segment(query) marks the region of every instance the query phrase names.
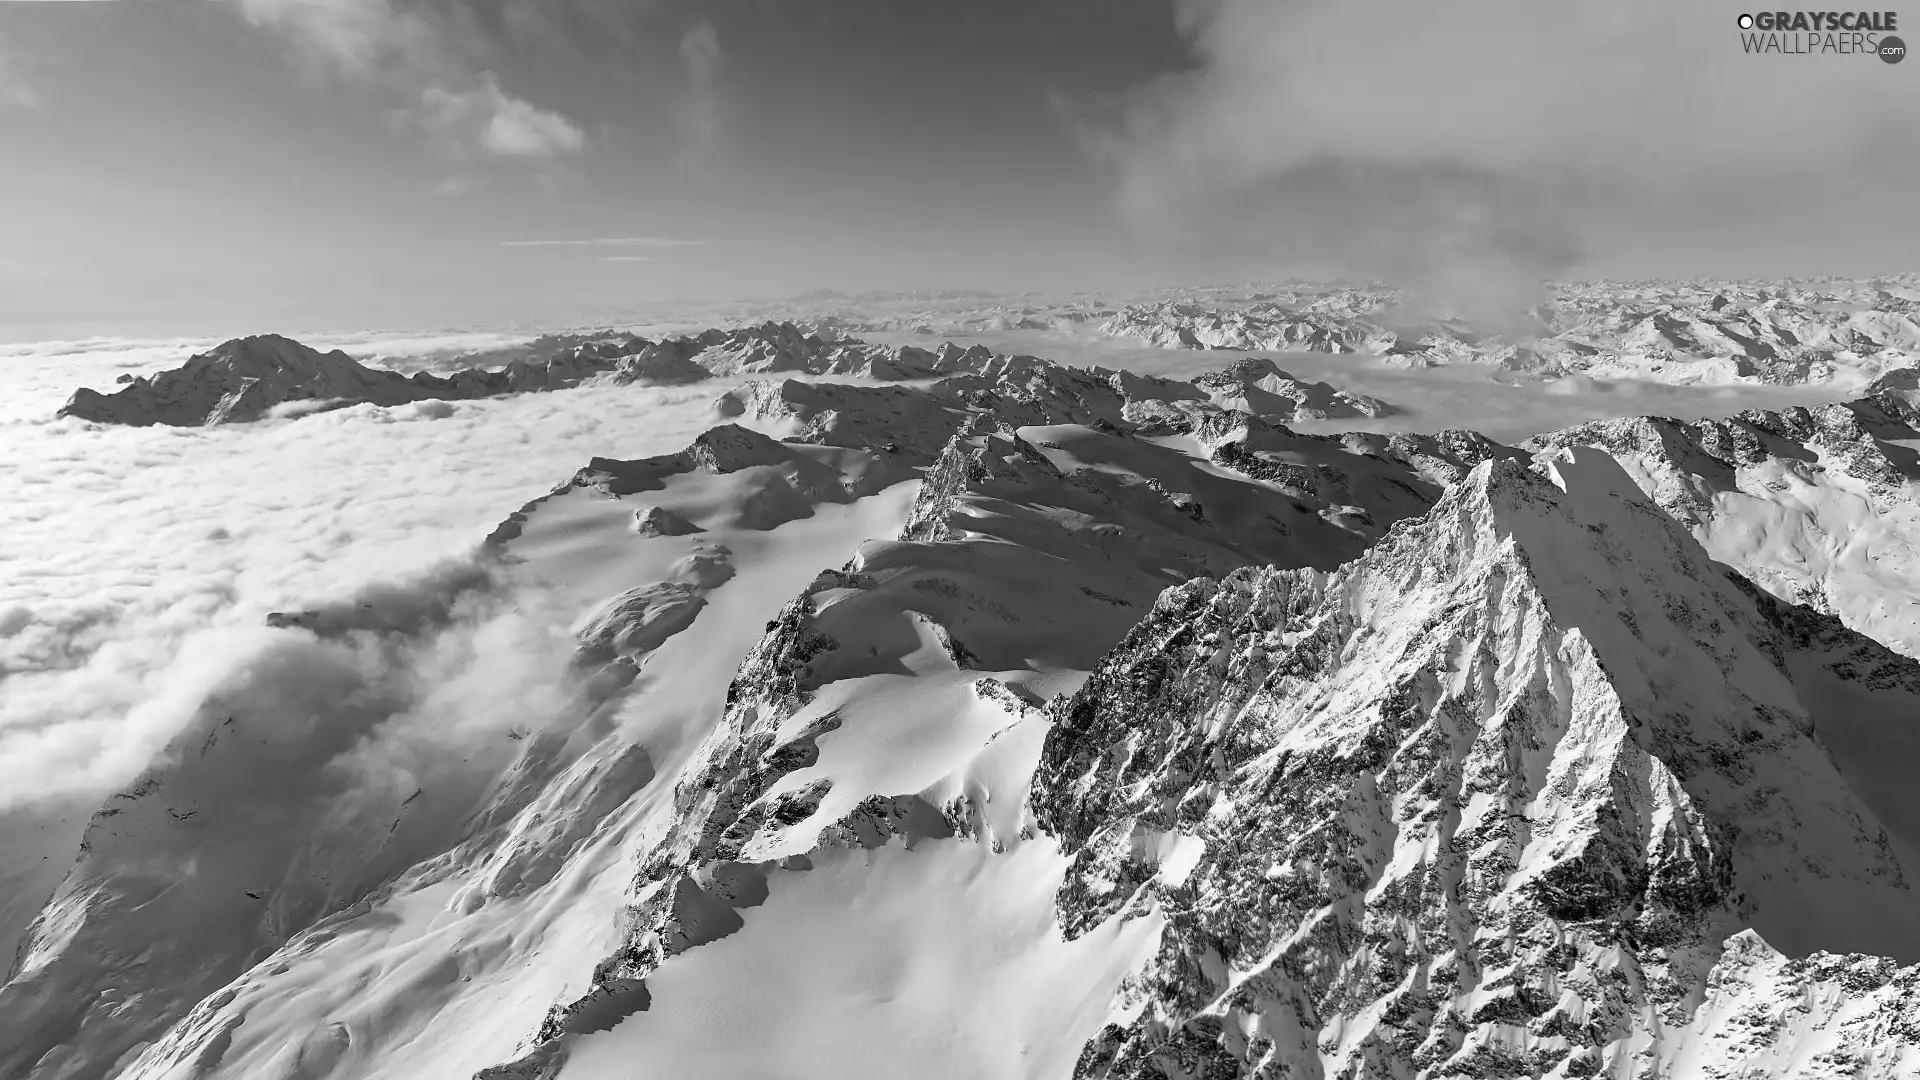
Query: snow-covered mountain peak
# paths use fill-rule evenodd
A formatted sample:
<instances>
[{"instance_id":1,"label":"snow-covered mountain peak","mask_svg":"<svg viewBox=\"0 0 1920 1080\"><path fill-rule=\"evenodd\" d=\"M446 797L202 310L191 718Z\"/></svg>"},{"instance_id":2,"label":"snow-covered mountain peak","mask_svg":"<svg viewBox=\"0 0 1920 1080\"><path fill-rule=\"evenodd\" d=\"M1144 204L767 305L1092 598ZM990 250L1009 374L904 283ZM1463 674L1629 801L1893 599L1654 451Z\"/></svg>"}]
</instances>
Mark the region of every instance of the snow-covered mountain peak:
<instances>
[{"instance_id":1,"label":"snow-covered mountain peak","mask_svg":"<svg viewBox=\"0 0 1920 1080\"><path fill-rule=\"evenodd\" d=\"M1911 819L1872 777L1872 758L1912 737L1913 664L1875 652L1904 676L1839 704L1831 643L1875 650L1853 634L1809 640L1721 571L1598 450L1551 453L1536 471L1506 459L1481 463L1425 516L1400 523L1366 554L1331 574L1256 568L1170 590L1058 715L1032 793L1037 822L1076 856L1058 897L1063 928L1077 935L1124 911L1161 911L1169 921L1157 955L1119 994L1112 1023L1081 1057L1082 1076L1320 1074L1384 1076L1594 1075L1641 1062L1672 1068L1728 1033L1694 1026L1702 992L1732 992L1713 968L1728 937L1749 926L1790 957L1843 948L1920 960L1911 911ZM1885 1035L1863 1052L1890 1067L1913 1049L1910 1040ZM1752 1064L1790 1060L1805 1048L1770 1043L1753 1049ZM1869 700L1879 715L1870 724L1849 713Z\"/></svg>"},{"instance_id":2,"label":"snow-covered mountain peak","mask_svg":"<svg viewBox=\"0 0 1920 1080\"><path fill-rule=\"evenodd\" d=\"M1891 377L1865 400L1692 422L1645 416L1584 424L1511 448L1470 431L1316 434L1286 425L1345 396L1252 357L1187 382L964 347L871 346L781 322L667 338L554 339L499 371L411 377L310 356L286 339L231 343L117 400L141 417L203 422L222 373L245 372L237 419L330 390L295 372L369 379L348 400L750 375L707 397L720 420L671 454L600 456L508 517L457 571L268 616L254 683L228 679L146 774L105 803L0 998L0 1073L39 1077L576 1080L628 1075L961 1075L1000 1078L1786 1076L1825 1066L1889 1080L1919 1072L1920 926L1912 917L1920 823L1909 767L1920 758L1920 666L1847 626L1913 651L1900 583L1919 526L1920 414ZM1671 295L1634 299L1632 333L1679 333ZM1363 315L1369 293L1306 300L1316 319ZM1471 327L1436 323L1427 349L1475 348ZM1836 582L1841 602L1798 608L1800 581ZM1709 308L1725 317L1771 299L1735 292ZM1295 298L1258 299L1246 318L1281 318ZM284 666L308 672L300 694L273 691Z\"/></svg>"},{"instance_id":3,"label":"snow-covered mountain peak","mask_svg":"<svg viewBox=\"0 0 1920 1080\"><path fill-rule=\"evenodd\" d=\"M1246 357L1227 367L1208 372L1194 379L1194 385L1208 392L1214 404L1227 409L1242 411L1274 420L1317 419L1385 416L1397 411L1393 406L1369 396L1343 392L1324 382L1303 382L1281 369L1271 359Z\"/></svg>"},{"instance_id":4,"label":"snow-covered mountain peak","mask_svg":"<svg viewBox=\"0 0 1920 1080\"><path fill-rule=\"evenodd\" d=\"M1275 290L1256 300L1243 296L1150 300L1122 306L1100 325L1105 332L1171 348L1317 351L1373 354L1410 367L1472 362L1545 375L1623 376L1678 384L1760 382L1790 383L1867 380L1888 369L1910 366L1920 347L1920 328L1911 299L1874 283L1832 281L1811 289L1804 283L1566 283L1554 287L1555 297L1498 327L1482 327L1409 309L1406 296L1385 288L1344 289L1321 286Z\"/></svg>"},{"instance_id":5,"label":"snow-covered mountain peak","mask_svg":"<svg viewBox=\"0 0 1920 1080\"><path fill-rule=\"evenodd\" d=\"M322 353L282 336L263 335L229 340L209 351L189 358L181 367L150 379L137 378L115 394L107 395L84 389L76 392L60 413L103 423L150 424L196 424L255 418L288 401L326 402L335 399L363 399L393 405L409 399L407 382L397 374L365 368L341 351Z\"/></svg>"}]
</instances>

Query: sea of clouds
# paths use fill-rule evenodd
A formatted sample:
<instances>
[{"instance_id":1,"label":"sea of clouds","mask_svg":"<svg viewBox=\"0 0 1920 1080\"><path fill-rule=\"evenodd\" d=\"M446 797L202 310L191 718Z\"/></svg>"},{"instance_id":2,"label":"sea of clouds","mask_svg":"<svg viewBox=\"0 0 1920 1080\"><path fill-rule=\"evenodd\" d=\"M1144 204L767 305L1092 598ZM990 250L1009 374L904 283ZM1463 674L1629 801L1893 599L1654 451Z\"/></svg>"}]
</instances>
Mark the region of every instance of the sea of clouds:
<instances>
[{"instance_id":1,"label":"sea of clouds","mask_svg":"<svg viewBox=\"0 0 1920 1080\"><path fill-rule=\"evenodd\" d=\"M189 721L201 700L298 632L267 628L265 614L386 590L385 604L411 589L429 603L504 515L558 483L593 456L634 457L676 451L717 419L709 406L726 380L682 388L596 387L476 401L427 401L394 408L363 405L316 413L294 408L259 423L206 428L120 428L53 417L78 385L110 390L117 375L169 368L213 341L96 341L0 345L0 619L0 810L64 795L94 798L130 781ZM1388 426L1424 429L1470 425L1507 440L1596 416L1653 413L1698 417L1840 396L1837 388L1680 388L1635 384L1502 386L1478 368L1399 371L1361 358L1295 354L1280 360L1298 375L1381 396L1408 408ZM449 367L459 353L522 343L508 334L362 334L307 336L306 341L406 370ZM1034 335L1000 335L993 346L1183 377L1224 362L1220 353L1154 350Z\"/></svg>"},{"instance_id":2,"label":"sea of clouds","mask_svg":"<svg viewBox=\"0 0 1920 1080\"><path fill-rule=\"evenodd\" d=\"M26 925L68 869L92 811L150 767L195 750L231 716L261 744L240 769L288 796L241 784L260 798L208 802L262 808L298 806L346 831L377 825L416 790L457 791L488 782L516 737L548 724L570 691L565 666L577 611L555 609L550 594L479 567L478 543L513 510L554 487L595 455L630 458L677 451L718 419L711 404L733 379L675 388L590 387L485 400L285 410L262 422L208 428L110 427L54 416L75 387L111 390L118 375L171 369L212 340L92 341L0 346L0 958L9 958ZM1650 413L1693 417L1845 397L1842 387L1676 387L1590 380L1504 384L1477 366L1407 371L1363 357L1296 354L1276 358L1296 375L1383 397L1408 411L1364 426L1424 430L1466 426L1507 441L1593 417ZM994 348L1184 378L1223 364L1229 356L1040 332L975 336ZM464 353L525 343L511 334L301 335L303 341L401 370L450 369ZM318 608L337 625L374 611L374 630L317 638L304 630L269 627L268 613ZM194 769L195 785L226 783Z\"/></svg>"},{"instance_id":3,"label":"sea of clouds","mask_svg":"<svg viewBox=\"0 0 1920 1080\"><path fill-rule=\"evenodd\" d=\"M676 451L713 421L706 403L719 389L597 388L470 402L424 402L391 409L368 406L212 429L114 428L53 416L75 386L110 387L117 373L174 366L207 341L58 343L0 348L0 595L0 811L67 795L94 798L130 781L189 721L209 694L244 681L258 694L256 667L269 661L290 680L305 677L284 651L300 631L268 629L266 613L348 598L374 588L433 597L452 567L467 565L477 544L506 514L564 479L593 455L638 456ZM425 355L506 343L495 336L384 338L312 339L363 355ZM513 648L492 648L486 678L511 670ZM482 644L514 640L503 626L487 634L472 630ZM315 662L341 663L337 650Z\"/></svg>"}]
</instances>

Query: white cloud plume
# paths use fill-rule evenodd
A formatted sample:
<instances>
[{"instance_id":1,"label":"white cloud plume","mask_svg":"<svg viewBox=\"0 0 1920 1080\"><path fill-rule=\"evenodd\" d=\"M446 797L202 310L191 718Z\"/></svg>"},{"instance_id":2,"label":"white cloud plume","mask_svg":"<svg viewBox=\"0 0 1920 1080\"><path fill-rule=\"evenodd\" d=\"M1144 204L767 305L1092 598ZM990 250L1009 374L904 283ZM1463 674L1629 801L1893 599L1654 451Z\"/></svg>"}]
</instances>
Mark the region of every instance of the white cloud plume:
<instances>
[{"instance_id":1,"label":"white cloud plume","mask_svg":"<svg viewBox=\"0 0 1920 1080\"><path fill-rule=\"evenodd\" d=\"M1118 170L1124 211L1147 230L1248 248L1331 272L1442 279L1457 287L1497 277L1533 278L1568 268L1624 225L1654 230L1693 215L1786 206L1862 169L1890 178L1911 165L1919 103L1902 72L1867 56L1762 57L1742 53L1733 6L1641 0L1585 5L1482 0L1437 5L1419 0L1217 0L1182 5L1181 20L1200 61L1193 71L1145 87L1119 124L1094 134L1091 145Z\"/></svg>"},{"instance_id":2,"label":"white cloud plume","mask_svg":"<svg viewBox=\"0 0 1920 1080\"><path fill-rule=\"evenodd\" d=\"M507 94L489 76L475 89L455 93L433 84L422 92L420 116L438 131L472 143L493 154L513 158L541 158L580 151L586 141L583 132L567 118Z\"/></svg>"},{"instance_id":3,"label":"white cloud plume","mask_svg":"<svg viewBox=\"0 0 1920 1080\"><path fill-rule=\"evenodd\" d=\"M721 152L724 131L723 114L719 90L723 63L723 54L716 27L705 18L693 22L683 34L678 49L683 78L684 95L678 102L677 120L681 139L679 161L683 171L695 172L708 168Z\"/></svg>"},{"instance_id":4,"label":"white cloud plume","mask_svg":"<svg viewBox=\"0 0 1920 1080\"><path fill-rule=\"evenodd\" d=\"M442 62L439 30L419 8L402 7L389 0L235 0L244 16L253 23L285 31L302 44L354 74L369 76L393 66L427 69L437 68Z\"/></svg>"},{"instance_id":5,"label":"white cloud plume","mask_svg":"<svg viewBox=\"0 0 1920 1080\"><path fill-rule=\"evenodd\" d=\"M462 33L463 20L442 16L433 5L402 5L394 0L236 0L248 20L284 32L317 57L353 76L392 83L417 97L411 114L442 136L491 155L512 159L540 159L579 152L587 142L580 127L561 113L538 106L503 89L496 73L476 67L450 39Z\"/></svg>"}]
</instances>

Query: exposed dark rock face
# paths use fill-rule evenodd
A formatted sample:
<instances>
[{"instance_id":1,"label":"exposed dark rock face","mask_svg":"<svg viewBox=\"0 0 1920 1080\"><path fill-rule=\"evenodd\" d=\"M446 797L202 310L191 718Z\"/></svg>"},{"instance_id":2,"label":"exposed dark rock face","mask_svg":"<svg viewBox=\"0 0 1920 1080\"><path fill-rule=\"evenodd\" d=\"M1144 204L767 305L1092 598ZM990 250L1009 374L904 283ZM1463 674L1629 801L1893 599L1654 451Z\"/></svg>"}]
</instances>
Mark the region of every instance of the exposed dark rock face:
<instances>
[{"instance_id":1,"label":"exposed dark rock face","mask_svg":"<svg viewBox=\"0 0 1920 1080\"><path fill-rule=\"evenodd\" d=\"M681 515L665 508L656 505L634 510L633 532L643 536L654 537L687 535L701 531L700 527Z\"/></svg>"},{"instance_id":2,"label":"exposed dark rock face","mask_svg":"<svg viewBox=\"0 0 1920 1080\"><path fill-rule=\"evenodd\" d=\"M1838 493L1879 515L1912 502L1920 415L1895 379L1864 401L1690 423L1648 417L1588 424L1508 448L1474 433L1304 435L1275 419L1388 408L1251 360L1189 384L962 348L882 349L771 324L660 341L576 343L552 385L589 370L613 381L778 371L924 381L912 387L752 381L722 397L723 423L674 455L599 459L501 524L481 559L399 602L372 596L268 619L276 627L383 642L440 626L512 568L508 547L549 498L661 500L615 508L610 547L680 558L662 581L625 588L581 617L572 713L588 715L635 680L647 653L690 626L735 567L717 534L749 557L762 532L917 478L921 486L900 530L800 589L753 644L661 777L645 749L514 730L515 757L425 861L378 866L310 904L249 889L212 911L217 920L263 919L257 949L320 947L383 902L391 882L461 880L454 915L542 890L651 782L674 785L647 798L612 948L544 1014L526 1015L518 1060L479 1072L491 1080L558 1077L574 1044L653 1006L661 968L747 927L783 875L885 846L976 842L996 853L1009 825L970 790L847 781L834 756L864 733L860 679L925 678L963 720L1035 764L1019 835L1060 845L1070 861L1055 898L1062 932L1079 940L1116 921L1150 920L1158 936L1079 1059L1078 1078L1646 1076L1916 1075L1920 1041L1919 924L1911 917L1916 825L1905 779L1861 767L1920 739L1920 666L1848 628L1857 612L1814 610L1735 556L1696 542L1757 491ZM123 900L161 903L175 879L114 880L85 860L42 930L21 1006L34 1028L0 1063L90 1075L153 1034L170 1062L217 1062L243 1015L218 988L245 971L244 956L204 963L187 1016L162 996L109 998L60 967L58 919L118 926ZM153 840L213 827L198 787L160 772L109 800L89 828L82 854L142 855ZM220 418L237 419L341 385L296 380L237 393ZM411 690L397 685L349 699L348 736L403 708ZM232 748L234 720L203 716L178 756ZM336 1024L313 1032L301 1062L343 1061L354 1034ZM173 944L115 954L115 994ZM681 477L728 493L729 505L675 501ZM236 813L207 851L239 851L254 840ZM405 790L393 797L396 828L421 805ZM1665 317L1647 325L1672 339L1697 331ZM1079 690L1040 702L1047 679Z\"/></svg>"},{"instance_id":3,"label":"exposed dark rock face","mask_svg":"<svg viewBox=\"0 0 1920 1080\"><path fill-rule=\"evenodd\" d=\"M233 339L206 353L191 357L181 367L149 377L134 377L119 391L104 395L88 389L77 390L59 414L109 424L194 426L259 420L278 407L310 403L319 409L364 403L391 407L417 401L474 399L512 393L559 389L613 374L627 351L647 345L643 339L624 336L602 341L575 342L536 358L518 357L499 370L465 369L445 377L422 371L410 376L364 365L338 350L324 354L279 335ZM620 381L653 381L654 373L633 369ZM659 381L687 381L682 375Z\"/></svg>"},{"instance_id":4,"label":"exposed dark rock face","mask_svg":"<svg viewBox=\"0 0 1920 1080\"><path fill-rule=\"evenodd\" d=\"M1894 705L1911 704L1915 665L1827 621L1814 626L1713 564L1591 449L1553 463L1569 491L1504 460L1482 465L1424 518L1396 526L1375 550L1334 574L1251 569L1170 590L1059 713L1034 782L1034 815L1075 859L1058 897L1061 926L1072 937L1117 914L1165 918L1160 952L1124 986L1115 1022L1083 1052L1079 1077L1632 1075L1682 1058L1689 1038L1725 1049L1735 1037L1711 1024L1701 1001L1773 995L1771 983L1736 984L1758 968L1798 971L1746 930L1753 926L1791 954L1869 943L1920 959L1905 873L1874 816L1810 735L1825 702L1795 694L1794 654L1856 677L1866 656ZM1873 1026L1914 1003L1919 977L1888 965L1865 1018L1849 1018L1863 1062L1896 1062L1912 1039ZM1752 1061L1766 1062L1778 1031L1737 1033ZM1803 838L1817 820L1841 831L1829 841Z\"/></svg>"},{"instance_id":5,"label":"exposed dark rock face","mask_svg":"<svg viewBox=\"0 0 1920 1080\"><path fill-rule=\"evenodd\" d=\"M1090 666L1169 584L1274 559L1293 559L1290 536L1256 520L1215 523L1191 493L1169 491L1161 478L1193 471L1191 456L1091 427L1053 428L1063 442L1037 447L992 412L956 413L957 430L928 470L898 542L868 550L842 570L825 571L771 621L728 688L724 715L675 785L673 827L645 856L622 912L622 948L599 965L585 994L555 1006L536 1033L524 1063L549 1060L619 1001L637 1001L651 974L674 956L731 932L751 917L739 893L715 885L715 875L752 878L807 868L804 855L768 863L751 854L767 840L800 828L813 831L812 850L982 836L979 808L960 802L938 805L915 793L871 792L829 822L814 817L832 786L823 780L783 787L781 780L818 762L820 737L839 728L839 714L830 710L791 730L825 684L871 672L885 663L845 644L835 627L864 628L901 613L930 631L944 658L959 669L1004 670L1037 655L1067 666ZM675 456L638 463L595 462L579 481L623 491L687 463ZM1206 498L1221 506L1276 496L1248 478L1213 477ZM708 441L742 448L714 459L755 468L778 444L735 433ZM1334 439L1310 443L1312 454L1419 479L1410 467L1356 455ZM996 679L979 679L974 694L1020 717L1033 714L1037 706ZM1430 500L1402 492L1406 511L1380 507L1381 518L1424 509ZM1366 543L1359 535L1329 531L1356 554ZM995 600L1011 583L1021 600L1011 608ZM1048 452L1088 462L1064 470ZM1040 394L1036 409L1067 408Z\"/></svg>"}]
</instances>

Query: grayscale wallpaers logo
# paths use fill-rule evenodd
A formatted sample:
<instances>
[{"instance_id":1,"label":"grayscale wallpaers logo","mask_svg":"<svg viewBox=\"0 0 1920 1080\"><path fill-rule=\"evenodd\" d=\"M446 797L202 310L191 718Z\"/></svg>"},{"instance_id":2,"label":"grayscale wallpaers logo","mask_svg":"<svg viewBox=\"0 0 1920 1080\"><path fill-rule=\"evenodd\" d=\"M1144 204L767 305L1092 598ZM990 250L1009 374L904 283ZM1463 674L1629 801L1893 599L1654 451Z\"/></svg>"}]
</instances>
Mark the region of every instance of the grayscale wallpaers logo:
<instances>
[{"instance_id":1,"label":"grayscale wallpaers logo","mask_svg":"<svg viewBox=\"0 0 1920 1080\"><path fill-rule=\"evenodd\" d=\"M1885 64L1897 64L1906 57L1904 41L1893 33L1897 30L1897 13L1892 11L1866 12L1775 12L1740 14L1737 19L1743 51L1756 54L1799 55L1844 55L1876 57Z\"/></svg>"}]
</instances>

